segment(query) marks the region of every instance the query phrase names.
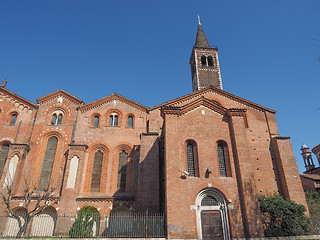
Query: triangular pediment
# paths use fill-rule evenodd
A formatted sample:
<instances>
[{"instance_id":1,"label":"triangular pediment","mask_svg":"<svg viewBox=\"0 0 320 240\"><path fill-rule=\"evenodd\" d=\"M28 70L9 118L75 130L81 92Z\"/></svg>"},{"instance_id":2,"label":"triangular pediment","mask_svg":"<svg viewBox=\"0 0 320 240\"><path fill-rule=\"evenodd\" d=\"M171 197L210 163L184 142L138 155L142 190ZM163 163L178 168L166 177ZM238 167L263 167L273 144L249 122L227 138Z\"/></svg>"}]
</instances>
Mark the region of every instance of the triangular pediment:
<instances>
[{"instance_id":1,"label":"triangular pediment","mask_svg":"<svg viewBox=\"0 0 320 240\"><path fill-rule=\"evenodd\" d=\"M62 102L64 97L65 98L69 100L69 102L71 102L76 105L82 104L83 102L82 100L65 91L61 89L46 95L37 99L37 103L40 104L41 104L57 99L57 101L59 101L58 98L62 98Z\"/></svg>"},{"instance_id":2,"label":"triangular pediment","mask_svg":"<svg viewBox=\"0 0 320 240\"><path fill-rule=\"evenodd\" d=\"M270 112L274 114L277 111L262 106L232 94L220 89L213 87L207 87L207 88L200 90L172 100L155 106L150 108L149 110L152 110L160 108L164 106L176 106L181 105L190 101L193 99L197 98L201 98L203 96L207 93L212 92L216 94L230 99L236 102L240 103L244 105L261 111L265 111Z\"/></svg>"},{"instance_id":3,"label":"triangular pediment","mask_svg":"<svg viewBox=\"0 0 320 240\"><path fill-rule=\"evenodd\" d=\"M148 108L127 98L124 97L116 93L114 93L110 95L92 102L84 105L80 107L80 111L82 112L86 112L94 108L100 107L108 103L116 101L119 102L121 102L137 109L143 112L147 112L148 110Z\"/></svg>"},{"instance_id":4,"label":"triangular pediment","mask_svg":"<svg viewBox=\"0 0 320 240\"><path fill-rule=\"evenodd\" d=\"M219 114L224 115L227 111L227 109L222 106L218 103L214 101L208 99L204 97L201 97L194 101L190 102L187 104L183 106L162 106L161 111L162 116L166 114L171 114L182 115L187 113L202 106L203 106Z\"/></svg>"},{"instance_id":5,"label":"triangular pediment","mask_svg":"<svg viewBox=\"0 0 320 240\"><path fill-rule=\"evenodd\" d=\"M36 109L37 107L37 105L26 99L20 96L19 95L12 92L3 87L0 87L0 98L5 98L5 99L9 98L15 102L13 103L18 103L29 109Z\"/></svg>"}]
</instances>

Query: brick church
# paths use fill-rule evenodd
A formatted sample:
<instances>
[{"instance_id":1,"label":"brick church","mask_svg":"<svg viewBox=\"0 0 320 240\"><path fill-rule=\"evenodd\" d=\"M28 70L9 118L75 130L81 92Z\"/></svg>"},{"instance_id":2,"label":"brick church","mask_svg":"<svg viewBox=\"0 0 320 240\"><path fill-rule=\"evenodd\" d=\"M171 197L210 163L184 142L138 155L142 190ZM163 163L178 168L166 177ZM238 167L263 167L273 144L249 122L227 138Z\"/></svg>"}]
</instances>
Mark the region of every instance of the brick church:
<instances>
[{"instance_id":1,"label":"brick church","mask_svg":"<svg viewBox=\"0 0 320 240\"><path fill-rule=\"evenodd\" d=\"M166 216L165 228L168 238L187 239L225 239L263 236L263 226L260 218L257 198L258 194L272 194L278 192L284 196L306 206L306 202L289 137L280 136L275 117L275 111L232 94L224 90L222 84L217 49L210 46L199 21L196 39L190 59L193 92L186 95L152 107L146 107L116 93L88 103L63 90L59 90L38 98L36 103L29 101L7 89L5 80L0 88L0 186L12 184L15 196L15 211L25 211L23 202L20 197L25 186L25 179L37 185L39 191L52 187L57 188L54 197L58 203L53 207L48 208L44 211L51 216L71 215L75 216L80 209L86 206L91 206L100 214L100 224L95 234L101 236L108 223L107 218L111 213L118 214L143 211L164 212ZM56 235L63 224L53 218L53 227L49 229L51 235ZM31 235L36 235L37 225L44 224L40 221L30 226ZM1 215L5 214L6 208L1 204ZM0 235L9 230L3 225Z\"/></svg>"}]
</instances>

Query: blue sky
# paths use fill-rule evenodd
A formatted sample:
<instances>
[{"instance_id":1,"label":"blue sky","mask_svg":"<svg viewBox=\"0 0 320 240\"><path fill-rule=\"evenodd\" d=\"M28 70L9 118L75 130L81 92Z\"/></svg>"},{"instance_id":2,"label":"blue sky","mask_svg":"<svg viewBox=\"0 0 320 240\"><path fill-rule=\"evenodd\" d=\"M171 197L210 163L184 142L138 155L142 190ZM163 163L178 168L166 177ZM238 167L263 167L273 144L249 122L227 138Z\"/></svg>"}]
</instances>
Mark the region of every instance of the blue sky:
<instances>
[{"instance_id":1,"label":"blue sky","mask_svg":"<svg viewBox=\"0 0 320 240\"><path fill-rule=\"evenodd\" d=\"M265 0L221 1L212 0L204 1L156 1L60 0L0 0L0 80L7 79L7 88L35 103L37 98L59 89L64 89L87 103L116 92L148 107L185 95L192 91L189 59L195 39L197 27L197 13L201 18L202 26L211 45L217 45L219 49L219 57L224 90L262 105L278 111L276 115L280 134L284 136L290 136L300 172L305 171L300 153L300 146L304 143L311 147L320 144L320 109L319 90L320 62L316 60L320 55L320 0L299 1L295 0L287 1Z\"/></svg>"}]
</instances>

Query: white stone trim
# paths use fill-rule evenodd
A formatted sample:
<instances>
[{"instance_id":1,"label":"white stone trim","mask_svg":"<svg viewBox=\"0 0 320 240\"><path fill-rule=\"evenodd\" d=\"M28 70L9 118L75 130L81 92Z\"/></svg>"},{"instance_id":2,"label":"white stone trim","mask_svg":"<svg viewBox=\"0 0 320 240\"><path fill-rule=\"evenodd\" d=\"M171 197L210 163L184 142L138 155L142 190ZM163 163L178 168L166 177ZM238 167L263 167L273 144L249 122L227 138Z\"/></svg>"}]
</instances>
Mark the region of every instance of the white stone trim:
<instances>
[{"instance_id":1,"label":"white stone trim","mask_svg":"<svg viewBox=\"0 0 320 240\"><path fill-rule=\"evenodd\" d=\"M230 240L230 232L228 219L228 215L227 210L228 212L226 201L223 195L217 190L213 188L208 188L203 190L198 194L198 195L196 199L196 214L197 224L198 240L202 240L202 230L201 215L201 211L206 210L218 210L221 214L222 223L224 239L226 240ZM211 196L215 198L218 202L218 206L201 206L201 202L205 196Z\"/></svg>"}]
</instances>

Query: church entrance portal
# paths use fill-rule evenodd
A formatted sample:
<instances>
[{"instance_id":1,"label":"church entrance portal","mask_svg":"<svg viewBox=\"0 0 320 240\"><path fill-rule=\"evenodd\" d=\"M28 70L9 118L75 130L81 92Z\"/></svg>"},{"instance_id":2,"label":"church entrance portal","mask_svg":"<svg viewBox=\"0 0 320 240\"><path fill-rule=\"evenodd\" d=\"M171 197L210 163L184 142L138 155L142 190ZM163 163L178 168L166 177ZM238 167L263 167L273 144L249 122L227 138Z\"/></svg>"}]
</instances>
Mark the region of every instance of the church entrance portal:
<instances>
[{"instance_id":1,"label":"church entrance portal","mask_svg":"<svg viewBox=\"0 0 320 240\"><path fill-rule=\"evenodd\" d=\"M215 239L218 240L224 240L223 235L222 222L221 215L219 211L203 211L201 212L202 232L202 239L205 240Z\"/></svg>"},{"instance_id":2,"label":"church entrance portal","mask_svg":"<svg viewBox=\"0 0 320 240\"><path fill-rule=\"evenodd\" d=\"M205 240L212 240L210 239L219 240L230 240L230 235L226 202L224 197L218 190L211 188L203 190L199 193L196 200L197 212L197 221L198 235L198 239Z\"/></svg>"}]
</instances>

